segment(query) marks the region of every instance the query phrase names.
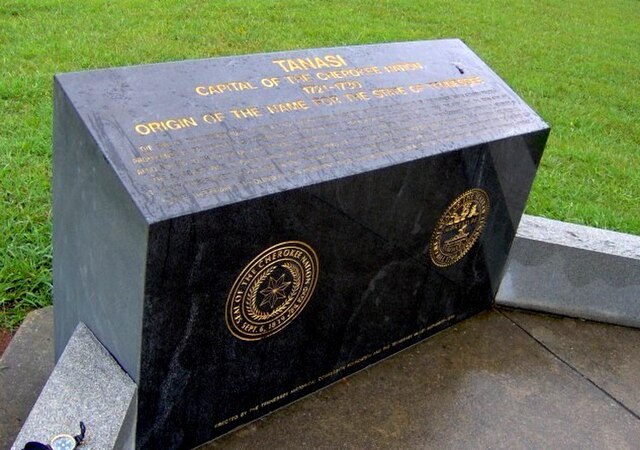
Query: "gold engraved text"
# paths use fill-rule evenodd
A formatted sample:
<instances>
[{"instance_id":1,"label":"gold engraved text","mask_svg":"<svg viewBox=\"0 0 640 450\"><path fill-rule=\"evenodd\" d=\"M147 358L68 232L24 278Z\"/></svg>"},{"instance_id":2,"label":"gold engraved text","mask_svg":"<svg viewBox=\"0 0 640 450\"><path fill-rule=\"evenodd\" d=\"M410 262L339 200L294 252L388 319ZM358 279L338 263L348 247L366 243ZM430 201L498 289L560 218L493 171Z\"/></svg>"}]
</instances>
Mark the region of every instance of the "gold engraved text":
<instances>
[{"instance_id":1,"label":"gold engraved text","mask_svg":"<svg viewBox=\"0 0 640 450\"><path fill-rule=\"evenodd\" d=\"M316 70L324 68L331 68L346 67L347 63L341 55L338 54L334 55L327 55L320 57L294 58L295 59L283 59L273 60L272 63L277 65L286 73L297 71L310 70Z\"/></svg>"},{"instance_id":2,"label":"gold engraved text","mask_svg":"<svg viewBox=\"0 0 640 450\"><path fill-rule=\"evenodd\" d=\"M248 81L235 81L224 83L214 84L203 86L198 86L194 89L198 95L205 96L213 95L218 94L222 94L228 92L235 92L247 90L254 90L258 88Z\"/></svg>"},{"instance_id":3,"label":"gold engraved text","mask_svg":"<svg viewBox=\"0 0 640 450\"><path fill-rule=\"evenodd\" d=\"M164 131L177 130L198 126L197 121L192 117L182 117L184 118L168 119L167 120L142 123L135 125L135 131L141 135L148 135Z\"/></svg>"}]
</instances>

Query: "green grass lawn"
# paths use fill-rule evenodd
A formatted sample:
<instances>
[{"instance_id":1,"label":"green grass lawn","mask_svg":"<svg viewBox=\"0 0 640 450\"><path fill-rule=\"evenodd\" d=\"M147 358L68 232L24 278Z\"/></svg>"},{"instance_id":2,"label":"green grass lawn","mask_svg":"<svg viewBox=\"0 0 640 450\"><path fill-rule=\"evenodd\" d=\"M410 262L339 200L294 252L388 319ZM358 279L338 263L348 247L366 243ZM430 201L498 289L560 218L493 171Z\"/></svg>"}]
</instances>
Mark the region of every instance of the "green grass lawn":
<instances>
[{"instance_id":1,"label":"green grass lawn","mask_svg":"<svg viewBox=\"0 0 640 450\"><path fill-rule=\"evenodd\" d=\"M640 234L640 1L575 0L450 2L345 0L285 1L222 1L212 2L142 1L0 0L0 327L14 327L29 309L51 303L51 210L50 193L51 163L52 77L54 73L144 63L301 48L451 37L461 37L552 125L551 137L526 211L531 214Z\"/></svg>"}]
</instances>

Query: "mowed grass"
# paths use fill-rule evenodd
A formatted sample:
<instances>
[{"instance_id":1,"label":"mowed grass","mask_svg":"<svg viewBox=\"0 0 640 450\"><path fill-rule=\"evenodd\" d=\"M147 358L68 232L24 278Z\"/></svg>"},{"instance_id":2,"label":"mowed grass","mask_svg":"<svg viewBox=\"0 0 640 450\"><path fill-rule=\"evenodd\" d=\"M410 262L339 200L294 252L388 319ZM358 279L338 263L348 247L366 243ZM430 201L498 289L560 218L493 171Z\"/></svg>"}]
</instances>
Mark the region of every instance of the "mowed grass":
<instances>
[{"instance_id":1,"label":"mowed grass","mask_svg":"<svg viewBox=\"0 0 640 450\"><path fill-rule=\"evenodd\" d=\"M640 234L640 3L636 0L604 1L479 1L475 2L334 0L298 1L221 1L213 2L0 0L0 327L14 328L29 309L51 304L51 210L50 193L51 163L52 77L54 73L135 64L312 47L456 37L462 38L549 122L553 131L526 211L531 214Z\"/></svg>"}]
</instances>

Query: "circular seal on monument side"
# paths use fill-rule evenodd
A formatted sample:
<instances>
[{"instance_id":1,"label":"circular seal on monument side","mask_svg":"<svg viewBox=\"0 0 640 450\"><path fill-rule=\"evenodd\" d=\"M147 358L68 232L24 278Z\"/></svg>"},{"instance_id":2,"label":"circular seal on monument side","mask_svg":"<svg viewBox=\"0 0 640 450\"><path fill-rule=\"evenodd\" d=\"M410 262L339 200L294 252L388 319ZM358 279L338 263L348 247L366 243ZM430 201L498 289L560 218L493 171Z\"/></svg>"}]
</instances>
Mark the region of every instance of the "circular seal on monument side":
<instances>
[{"instance_id":1,"label":"circular seal on monument side","mask_svg":"<svg viewBox=\"0 0 640 450\"><path fill-rule=\"evenodd\" d=\"M432 234L429 246L429 254L432 261L437 267L449 267L463 258L476 242L485 228L490 208L489 196L485 190L475 188L464 192L451 202L438 220Z\"/></svg>"},{"instance_id":2,"label":"circular seal on monument side","mask_svg":"<svg viewBox=\"0 0 640 450\"><path fill-rule=\"evenodd\" d=\"M305 307L313 295L318 278L319 264L315 251L307 244L297 241L286 241L273 246L265 250L253 259L238 276L228 294L225 313L225 321L230 332L239 339L249 341L256 341L278 333L295 319Z\"/></svg>"}]
</instances>

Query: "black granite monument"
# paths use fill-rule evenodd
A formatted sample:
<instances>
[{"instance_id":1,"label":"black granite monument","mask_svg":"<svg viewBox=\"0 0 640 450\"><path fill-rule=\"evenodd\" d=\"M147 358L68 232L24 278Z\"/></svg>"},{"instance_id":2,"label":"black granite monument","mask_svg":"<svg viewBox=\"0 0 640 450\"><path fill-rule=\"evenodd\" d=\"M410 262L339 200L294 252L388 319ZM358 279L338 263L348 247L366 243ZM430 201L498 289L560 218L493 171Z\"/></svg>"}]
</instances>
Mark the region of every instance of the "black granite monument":
<instances>
[{"instance_id":1,"label":"black granite monument","mask_svg":"<svg viewBox=\"0 0 640 450\"><path fill-rule=\"evenodd\" d=\"M88 326L139 386L136 440L138 449L192 448L392 354L490 306L549 132L548 126L460 40L442 40L294 51L62 74L55 77L54 170L54 291L57 355L61 353L78 320Z\"/></svg>"}]
</instances>

